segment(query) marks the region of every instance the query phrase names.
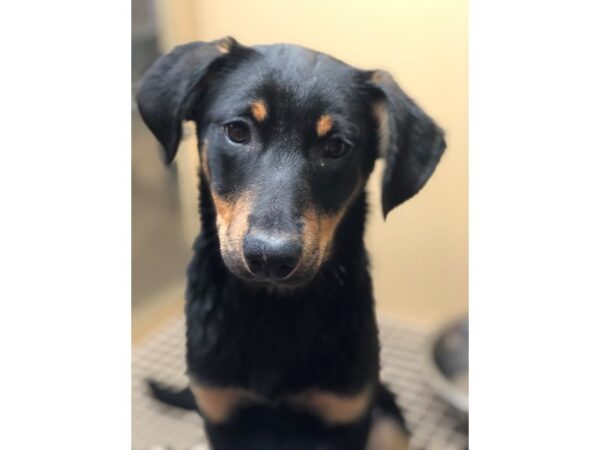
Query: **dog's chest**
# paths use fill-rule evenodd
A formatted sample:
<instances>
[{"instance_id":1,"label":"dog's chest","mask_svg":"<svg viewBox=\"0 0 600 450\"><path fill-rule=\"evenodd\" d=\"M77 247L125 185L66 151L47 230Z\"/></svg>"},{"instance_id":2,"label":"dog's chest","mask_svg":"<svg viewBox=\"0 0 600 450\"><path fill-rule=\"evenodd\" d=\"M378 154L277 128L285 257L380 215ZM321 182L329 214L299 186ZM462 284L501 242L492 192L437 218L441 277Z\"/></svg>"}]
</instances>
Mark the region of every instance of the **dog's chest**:
<instances>
[{"instance_id":1,"label":"dog's chest","mask_svg":"<svg viewBox=\"0 0 600 450\"><path fill-rule=\"evenodd\" d=\"M201 298L188 298L187 360L190 374L198 380L212 385L241 387L271 400L289 392L297 392L312 388L346 390L359 389L377 373L378 355L376 330L370 310L350 312L336 305L313 304L297 302L287 303L252 298L226 302L209 293Z\"/></svg>"},{"instance_id":2,"label":"dog's chest","mask_svg":"<svg viewBox=\"0 0 600 450\"><path fill-rule=\"evenodd\" d=\"M362 416L370 404L375 371L369 369L376 366L377 351L367 351L364 342L369 342L369 333L361 333L366 337L361 345L354 333L347 334L337 321L322 308L320 317L316 317L308 310L301 311L292 307L272 308L264 304L262 309L244 308L214 312L197 321L197 342L188 341L188 359L190 363L191 385L198 405L205 417L215 423L225 422L242 408L256 406L307 412L318 417L326 423L335 424L349 423ZM189 308L191 314L194 308Z\"/></svg>"}]
</instances>

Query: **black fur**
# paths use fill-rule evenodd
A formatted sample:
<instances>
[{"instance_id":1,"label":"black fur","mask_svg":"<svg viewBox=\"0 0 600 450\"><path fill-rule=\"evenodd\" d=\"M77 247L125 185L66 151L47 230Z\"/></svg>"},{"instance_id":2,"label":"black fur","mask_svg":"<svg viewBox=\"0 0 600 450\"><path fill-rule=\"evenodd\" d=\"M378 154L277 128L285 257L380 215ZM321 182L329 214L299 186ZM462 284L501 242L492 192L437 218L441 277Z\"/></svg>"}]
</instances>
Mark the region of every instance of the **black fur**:
<instances>
[{"instance_id":1,"label":"black fur","mask_svg":"<svg viewBox=\"0 0 600 450\"><path fill-rule=\"evenodd\" d=\"M382 209L385 217L395 207L413 196L422 188L433 172L445 148L445 141L442 131L426 113L411 99L404 93L389 74L383 71L378 71L372 83L380 93L389 115L389 126L388 147L380 150L386 157L387 163L383 178L382 193Z\"/></svg>"},{"instance_id":2,"label":"black fur","mask_svg":"<svg viewBox=\"0 0 600 450\"><path fill-rule=\"evenodd\" d=\"M275 402L283 396L314 389L343 394L355 394L368 385L378 386L371 406L406 426L390 392L379 383L379 348L371 281L363 238L367 208L364 187L377 157L384 154L387 160L382 193L384 215L419 191L434 170L445 146L441 129L383 72L360 71L326 55L290 45L244 47L229 38L211 43L195 43L182 46L157 61L146 76L138 97L141 115L163 146L167 163L174 159L184 119L196 121L200 146L205 143L210 180L202 174L200 208L203 228L194 246L194 257L189 266L186 302L188 373L201 385L241 387ZM240 254L226 255L217 230L214 194L230 202L250 191L255 199L248 219L248 233L257 228L274 233L303 234L307 225L302 214L311 207L324 216L340 214L342 218L332 238L330 257L300 273L293 283L276 286L254 280L241 263ZM363 449L371 422L370 412L350 425L328 427L309 414L280 407L252 406L240 409L223 425L207 423L207 433L215 449ZM223 133L223 126L233 120L245 121L253 138L248 145L231 144ZM372 114L372 106L383 101L389 115L388 148L378 148L380 119ZM154 395L161 400L191 409L189 391L174 393L151 384ZM338 159L324 159L322 150L334 139L349 143L351 151ZM268 114L264 120L251 120L248 101L259 98L265 101ZM316 135L315 124L324 113L333 117L333 130L325 137Z\"/></svg>"}]
</instances>

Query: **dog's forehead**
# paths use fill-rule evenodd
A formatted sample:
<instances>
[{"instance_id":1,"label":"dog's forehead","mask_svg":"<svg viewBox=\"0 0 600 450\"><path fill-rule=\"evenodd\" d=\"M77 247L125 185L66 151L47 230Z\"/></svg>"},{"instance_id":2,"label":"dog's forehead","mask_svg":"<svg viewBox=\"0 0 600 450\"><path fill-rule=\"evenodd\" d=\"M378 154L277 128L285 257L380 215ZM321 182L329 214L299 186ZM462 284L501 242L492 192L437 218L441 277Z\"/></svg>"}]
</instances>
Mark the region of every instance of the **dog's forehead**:
<instances>
[{"instance_id":1,"label":"dog's forehead","mask_svg":"<svg viewBox=\"0 0 600 450\"><path fill-rule=\"evenodd\" d=\"M261 46L252 47L262 56L259 61L266 69L277 73L283 77L292 77L296 76L308 82L313 81L313 77L338 77L343 81L349 81L345 78L351 77L357 70L353 67L329 55L299 46L287 44L275 44L277 45Z\"/></svg>"},{"instance_id":2,"label":"dog's forehead","mask_svg":"<svg viewBox=\"0 0 600 450\"><path fill-rule=\"evenodd\" d=\"M228 74L224 84L223 95L227 100L228 107L239 105L259 99L264 100L267 108L276 108L280 110L292 109L306 113L333 110L348 111L350 102L354 100L359 71L352 67L330 56L298 46L281 44L282 45L260 46L255 47L255 56L243 62L233 71Z\"/></svg>"}]
</instances>

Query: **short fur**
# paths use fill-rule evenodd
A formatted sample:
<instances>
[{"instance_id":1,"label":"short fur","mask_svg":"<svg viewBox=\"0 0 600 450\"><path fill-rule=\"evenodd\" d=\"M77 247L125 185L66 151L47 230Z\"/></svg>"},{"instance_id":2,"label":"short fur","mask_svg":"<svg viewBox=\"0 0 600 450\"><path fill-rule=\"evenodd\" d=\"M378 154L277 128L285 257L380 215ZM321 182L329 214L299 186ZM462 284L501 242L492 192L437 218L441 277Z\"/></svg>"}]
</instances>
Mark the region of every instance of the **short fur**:
<instances>
[{"instance_id":1,"label":"short fur","mask_svg":"<svg viewBox=\"0 0 600 450\"><path fill-rule=\"evenodd\" d=\"M197 42L178 47L158 60L148 71L137 98L142 117L164 148L167 163L174 159L184 119L196 122L201 149L200 204L202 230L194 246L194 256L189 266L186 304L188 373L193 386L242 389L260 401L240 403L219 423L206 419L206 430L214 449L365 449L375 410L392 418L405 430L404 420L390 393L379 381L379 346L368 260L363 238L367 210L365 185L378 156L387 160L382 189L383 215L418 192L434 171L445 147L442 130L400 89L387 72L358 70L326 55L293 45L244 47L231 38L210 42ZM295 269L283 279L258 279L247 259L248 236L254 233L286 240L286 244L303 248ZM371 393L367 409L347 423L328 423L325 411L316 411L293 401L317 390L348 399L366 389ZM197 406L188 390L177 393L152 385L156 398L187 408ZM243 122L251 137L247 143L233 143L226 130L231 122ZM350 149L338 157L326 156L332 147Z\"/></svg>"}]
</instances>

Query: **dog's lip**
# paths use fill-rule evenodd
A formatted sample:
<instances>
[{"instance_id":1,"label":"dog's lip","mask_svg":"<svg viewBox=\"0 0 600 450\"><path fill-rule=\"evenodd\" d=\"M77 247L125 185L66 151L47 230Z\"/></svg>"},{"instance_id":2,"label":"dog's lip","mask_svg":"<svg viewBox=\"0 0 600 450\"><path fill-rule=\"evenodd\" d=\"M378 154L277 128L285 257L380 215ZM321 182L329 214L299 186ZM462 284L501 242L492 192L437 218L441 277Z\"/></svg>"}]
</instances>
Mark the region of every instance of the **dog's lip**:
<instances>
[{"instance_id":1,"label":"dog's lip","mask_svg":"<svg viewBox=\"0 0 600 450\"><path fill-rule=\"evenodd\" d=\"M245 281L261 286L267 286L285 289L291 289L300 287L310 282L315 276L301 276L303 277L296 276L279 280L269 279L263 279L257 278L249 274L245 274L242 276L237 275Z\"/></svg>"},{"instance_id":2,"label":"dog's lip","mask_svg":"<svg viewBox=\"0 0 600 450\"><path fill-rule=\"evenodd\" d=\"M258 287L273 288L285 290L294 289L304 286L314 279L314 277L317 271L311 272L313 271L301 270L303 271L294 270L291 275L283 279L278 280L274 279L264 279L256 277L246 270L238 271L230 271L231 273L242 280Z\"/></svg>"},{"instance_id":3,"label":"dog's lip","mask_svg":"<svg viewBox=\"0 0 600 450\"><path fill-rule=\"evenodd\" d=\"M309 287L313 277L307 279L302 282L293 283L287 282L288 283L276 282L258 282L252 284L258 290L265 293L269 296L282 297L289 297L289 295L300 294Z\"/></svg>"}]
</instances>

